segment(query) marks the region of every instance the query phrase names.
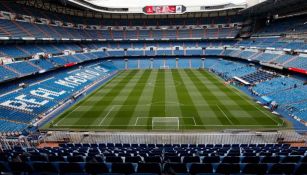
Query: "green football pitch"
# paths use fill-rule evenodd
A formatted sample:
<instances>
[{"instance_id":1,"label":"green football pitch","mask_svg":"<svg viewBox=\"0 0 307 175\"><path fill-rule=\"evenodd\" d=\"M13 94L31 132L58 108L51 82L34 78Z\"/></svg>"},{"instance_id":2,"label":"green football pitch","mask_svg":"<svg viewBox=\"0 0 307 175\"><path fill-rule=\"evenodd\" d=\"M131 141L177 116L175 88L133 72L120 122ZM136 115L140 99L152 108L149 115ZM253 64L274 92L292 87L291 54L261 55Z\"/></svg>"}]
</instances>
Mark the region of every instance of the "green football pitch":
<instances>
[{"instance_id":1,"label":"green football pitch","mask_svg":"<svg viewBox=\"0 0 307 175\"><path fill-rule=\"evenodd\" d=\"M183 131L198 130L246 129L269 129L285 128L289 127L281 118L273 114L258 104L253 101L246 95L230 85L225 85L223 81L214 74L205 70L187 69L174 69L172 70L128 70L119 72L116 77L109 81L58 117L45 126L46 129L67 130L80 130L84 131L93 130L101 131L106 130L129 131L177 130Z\"/></svg>"}]
</instances>

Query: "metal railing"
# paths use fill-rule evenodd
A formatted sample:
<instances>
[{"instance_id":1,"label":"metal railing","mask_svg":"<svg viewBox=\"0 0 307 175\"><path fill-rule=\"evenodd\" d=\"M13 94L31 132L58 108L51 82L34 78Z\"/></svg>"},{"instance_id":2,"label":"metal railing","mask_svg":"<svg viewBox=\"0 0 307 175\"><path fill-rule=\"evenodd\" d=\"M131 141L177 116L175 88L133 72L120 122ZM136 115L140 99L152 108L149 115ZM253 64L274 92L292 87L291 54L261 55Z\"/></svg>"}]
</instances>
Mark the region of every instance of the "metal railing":
<instances>
[{"instance_id":1,"label":"metal railing","mask_svg":"<svg viewBox=\"0 0 307 175\"><path fill-rule=\"evenodd\" d=\"M50 131L44 139L44 142L58 142L81 143L125 143L148 144L157 144L161 143L166 144L211 144L244 144L275 143L296 142L303 143L307 143L307 130L303 130L298 132L291 130L272 131L264 132L251 131L245 132L236 131L232 130L233 131L215 132L147 132L82 132Z\"/></svg>"}]
</instances>

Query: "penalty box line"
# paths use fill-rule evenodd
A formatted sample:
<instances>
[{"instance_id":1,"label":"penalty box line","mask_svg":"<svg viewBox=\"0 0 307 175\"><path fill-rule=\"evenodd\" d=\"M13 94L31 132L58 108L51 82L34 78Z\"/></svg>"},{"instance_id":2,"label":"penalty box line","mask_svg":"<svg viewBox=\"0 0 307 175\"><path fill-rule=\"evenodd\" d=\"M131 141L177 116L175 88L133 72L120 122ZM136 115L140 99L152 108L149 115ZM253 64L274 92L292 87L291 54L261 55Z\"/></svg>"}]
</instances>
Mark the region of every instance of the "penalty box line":
<instances>
[{"instance_id":1,"label":"penalty box line","mask_svg":"<svg viewBox=\"0 0 307 175\"><path fill-rule=\"evenodd\" d=\"M176 117L174 118L183 119L188 118L193 120L194 125L188 125L191 126L198 126L196 123L196 122L194 117ZM139 125L137 124L139 119L145 118L146 119L151 119L154 117L137 117L135 122L134 125L135 126L142 126L144 125ZM186 123L185 126L187 126ZM148 126L147 124L146 126ZM180 126L180 123L179 124Z\"/></svg>"},{"instance_id":2,"label":"penalty box line","mask_svg":"<svg viewBox=\"0 0 307 175\"><path fill-rule=\"evenodd\" d=\"M53 125L55 126L58 126L60 122L61 123L63 121L74 112L79 108L82 106L79 106L77 107L73 110L71 111L65 116L57 122Z\"/></svg>"},{"instance_id":3,"label":"penalty box line","mask_svg":"<svg viewBox=\"0 0 307 175\"><path fill-rule=\"evenodd\" d=\"M102 125L105 120L109 115L115 107L116 106L112 106L112 107L108 112L103 118L100 122L99 125L99 126L103 126Z\"/></svg>"},{"instance_id":4,"label":"penalty box line","mask_svg":"<svg viewBox=\"0 0 307 175\"><path fill-rule=\"evenodd\" d=\"M68 114L61 119L55 124L53 125L56 126L90 126L88 125L64 125L66 124L62 125L60 123L62 122L70 115L82 106L79 106L73 110ZM114 109L116 106L112 106L110 110L108 112L102 119L99 123L99 125L90 125L93 126L109 126L107 125L102 125L103 123Z\"/></svg>"}]
</instances>

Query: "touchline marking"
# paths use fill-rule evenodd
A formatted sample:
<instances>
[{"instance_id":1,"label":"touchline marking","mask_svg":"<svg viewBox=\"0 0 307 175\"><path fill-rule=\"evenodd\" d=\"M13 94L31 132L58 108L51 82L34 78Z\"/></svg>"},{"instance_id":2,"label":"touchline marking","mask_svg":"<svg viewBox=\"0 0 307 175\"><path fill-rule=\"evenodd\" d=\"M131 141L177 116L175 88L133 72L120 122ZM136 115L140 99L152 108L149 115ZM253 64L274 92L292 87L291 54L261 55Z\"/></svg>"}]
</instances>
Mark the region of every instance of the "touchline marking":
<instances>
[{"instance_id":1,"label":"touchline marking","mask_svg":"<svg viewBox=\"0 0 307 175\"><path fill-rule=\"evenodd\" d=\"M225 113L220 107L218 104L216 104L219 109L224 115L231 124L232 126L233 124L233 123Z\"/></svg>"},{"instance_id":2,"label":"touchline marking","mask_svg":"<svg viewBox=\"0 0 307 175\"><path fill-rule=\"evenodd\" d=\"M269 118L277 124L277 126L280 126L280 123L270 116L263 111L261 110L256 106L257 104L256 105L251 103L250 101L245 99L241 94L237 93L237 91L235 88L234 92L247 102L253 106L259 111Z\"/></svg>"},{"instance_id":3,"label":"touchline marking","mask_svg":"<svg viewBox=\"0 0 307 175\"><path fill-rule=\"evenodd\" d=\"M189 105L181 103L171 102L165 102L167 103L163 103L166 104L170 106L189 106L204 107L211 107L212 105L205 104ZM162 103L156 102L157 103L153 102L155 103L141 104L136 105L139 106L147 106L154 105L159 106L160 104L162 105L164 104ZM136 106L131 104L129 105L120 105L115 104L111 106L121 107L124 106L130 107L128 106ZM93 107L90 105L81 105L84 107ZM95 101L91 101L89 101L94 103L92 104L96 104L93 102L97 102Z\"/></svg>"},{"instance_id":4,"label":"touchline marking","mask_svg":"<svg viewBox=\"0 0 307 175\"><path fill-rule=\"evenodd\" d=\"M113 126L122 126L135 127L139 127L152 126L150 125L59 125L57 126L64 127L74 127L78 126L83 127L81 126L88 127L93 127L108 126L112 127ZM200 127L202 126L206 127L210 126L215 127L219 126L220 127L226 126L241 127L247 126L248 127L260 127L267 126L274 127L272 126L276 127L276 125L188 125L184 124L186 125L179 125L182 126L196 126ZM226 127L225 129L227 129Z\"/></svg>"},{"instance_id":5,"label":"touchline marking","mask_svg":"<svg viewBox=\"0 0 307 175\"><path fill-rule=\"evenodd\" d=\"M270 116L263 111L261 110L256 106L255 107L256 109L261 112L273 121L279 126L280 126L280 123Z\"/></svg>"},{"instance_id":6,"label":"touchline marking","mask_svg":"<svg viewBox=\"0 0 307 175\"><path fill-rule=\"evenodd\" d=\"M263 111L259 109L256 105L251 103L250 101L245 99L245 97L244 97L239 93L237 92L239 91L240 93L240 91L236 89L231 87L230 85L229 89L230 89L243 99L243 100L247 102L253 106L258 110L263 113L263 114L269 118L274 122L278 125L276 126L284 125L282 124L281 124L273 118L267 114ZM219 78L217 77L213 76L217 79ZM211 76L213 77L212 74Z\"/></svg>"},{"instance_id":7,"label":"touchline marking","mask_svg":"<svg viewBox=\"0 0 307 175\"><path fill-rule=\"evenodd\" d=\"M79 106L70 112L64 117L58 121L55 125L56 126L58 126L59 123L71 114L75 111L80 107L82 106Z\"/></svg>"},{"instance_id":8,"label":"touchline marking","mask_svg":"<svg viewBox=\"0 0 307 175\"><path fill-rule=\"evenodd\" d=\"M99 126L104 126L102 125L101 125L108 116L112 111L114 108L114 106L112 106L112 107L104 117L99 124Z\"/></svg>"}]
</instances>

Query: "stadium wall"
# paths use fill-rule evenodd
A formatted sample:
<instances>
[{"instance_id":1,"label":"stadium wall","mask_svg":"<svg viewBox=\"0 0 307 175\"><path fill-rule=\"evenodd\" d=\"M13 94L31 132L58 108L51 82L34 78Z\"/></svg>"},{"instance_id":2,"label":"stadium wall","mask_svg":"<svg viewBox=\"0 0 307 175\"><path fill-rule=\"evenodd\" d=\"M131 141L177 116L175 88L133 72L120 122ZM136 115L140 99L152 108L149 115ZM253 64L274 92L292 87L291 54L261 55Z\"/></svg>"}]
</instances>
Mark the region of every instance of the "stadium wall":
<instances>
[{"instance_id":1,"label":"stadium wall","mask_svg":"<svg viewBox=\"0 0 307 175\"><path fill-rule=\"evenodd\" d=\"M292 130L285 130L262 132L252 132L241 130L228 130L230 131L212 132L191 132L185 133L177 132L80 132L58 131L51 131L45 134L44 142L59 142L82 143L127 143L150 144L201 144L205 143L210 144L235 144L239 143L243 144L264 143L291 143L295 142L303 143L307 141L307 136L303 134L302 135Z\"/></svg>"}]
</instances>

